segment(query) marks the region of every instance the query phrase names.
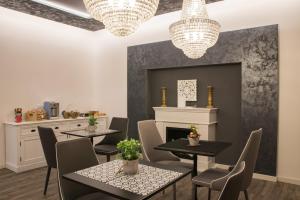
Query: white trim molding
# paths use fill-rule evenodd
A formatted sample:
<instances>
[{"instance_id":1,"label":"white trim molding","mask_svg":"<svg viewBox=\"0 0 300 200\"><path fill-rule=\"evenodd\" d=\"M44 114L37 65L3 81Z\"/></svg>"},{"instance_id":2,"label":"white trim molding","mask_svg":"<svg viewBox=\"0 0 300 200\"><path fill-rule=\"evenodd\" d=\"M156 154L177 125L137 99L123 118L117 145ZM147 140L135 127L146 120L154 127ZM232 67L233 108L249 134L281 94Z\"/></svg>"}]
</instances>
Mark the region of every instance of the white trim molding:
<instances>
[{"instance_id":1,"label":"white trim molding","mask_svg":"<svg viewBox=\"0 0 300 200\"><path fill-rule=\"evenodd\" d=\"M300 179L293 178L287 177L278 177L277 180L278 178L278 182L288 183L291 184L300 185Z\"/></svg>"}]
</instances>

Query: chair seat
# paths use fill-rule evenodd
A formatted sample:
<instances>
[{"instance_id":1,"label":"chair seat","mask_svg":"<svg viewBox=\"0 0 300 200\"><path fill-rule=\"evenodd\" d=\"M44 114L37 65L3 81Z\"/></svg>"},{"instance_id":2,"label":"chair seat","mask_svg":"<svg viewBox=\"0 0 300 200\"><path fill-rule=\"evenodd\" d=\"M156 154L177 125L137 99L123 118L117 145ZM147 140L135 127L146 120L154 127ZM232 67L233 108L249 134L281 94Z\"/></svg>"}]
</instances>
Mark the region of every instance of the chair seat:
<instances>
[{"instance_id":1,"label":"chair seat","mask_svg":"<svg viewBox=\"0 0 300 200\"><path fill-rule=\"evenodd\" d=\"M204 171L197 176L193 177L192 182L197 185L200 186L206 187L210 187L211 183L217 179L221 178L227 175L230 172L227 170L215 168L211 169L209 169ZM222 190L223 186L224 186L225 182L221 181L220 184L214 184L214 188L211 189L218 190Z\"/></svg>"},{"instance_id":2,"label":"chair seat","mask_svg":"<svg viewBox=\"0 0 300 200\"><path fill-rule=\"evenodd\" d=\"M190 169L194 168L193 167L193 165L189 163L185 163L180 161L166 160L164 161L158 161L154 163L156 163L164 165L169 165L173 166L184 167Z\"/></svg>"},{"instance_id":3,"label":"chair seat","mask_svg":"<svg viewBox=\"0 0 300 200\"><path fill-rule=\"evenodd\" d=\"M94 148L95 152L98 154L110 155L114 155L118 153L118 150L115 145L96 145Z\"/></svg>"},{"instance_id":4,"label":"chair seat","mask_svg":"<svg viewBox=\"0 0 300 200\"><path fill-rule=\"evenodd\" d=\"M95 192L97 193L93 193L86 195L82 196L78 198L75 199L77 200L117 200L117 198L115 198L106 194L99 192Z\"/></svg>"}]
</instances>

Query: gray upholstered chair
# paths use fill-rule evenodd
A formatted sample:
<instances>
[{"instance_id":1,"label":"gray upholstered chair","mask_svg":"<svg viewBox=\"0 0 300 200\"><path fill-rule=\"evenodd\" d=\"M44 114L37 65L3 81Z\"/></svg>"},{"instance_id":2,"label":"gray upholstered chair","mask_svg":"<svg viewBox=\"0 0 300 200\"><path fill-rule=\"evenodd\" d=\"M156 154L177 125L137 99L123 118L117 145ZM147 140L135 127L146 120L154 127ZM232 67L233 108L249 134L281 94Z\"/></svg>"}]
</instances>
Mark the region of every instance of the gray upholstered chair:
<instances>
[{"instance_id":1,"label":"gray upholstered chair","mask_svg":"<svg viewBox=\"0 0 300 200\"><path fill-rule=\"evenodd\" d=\"M40 138L41 143L43 148L44 155L47 163L47 173L45 181L44 191L44 195L46 195L52 167L53 168L57 168L56 157L55 144L57 143L57 139L54 132L52 128L48 128L40 127L38 125L38 130Z\"/></svg>"},{"instance_id":2,"label":"gray upholstered chair","mask_svg":"<svg viewBox=\"0 0 300 200\"><path fill-rule=\"evenodd\" d=\"M180 166L185 167L192 169L192 164L191 164L180 162L180 159L171 153L166 151L155 150L154 147L164 143L159 133L154 120L147 120L143 121L139 121L138 124L138 128L139 136L142 147L142 149L143 159L152 162L168 165Z\"/></svg>"},{"instance_id":3,"label":"gray upholstered chair","mask_svg":"<svg viewBox=\"0 0 300 200\"><path fill-rule=\"evenodd\" d=\"M226 182L224 186L218 199L219 200L238 200L241 188L241 186L243 179L243 175L245 172L245 162L243 161L234 168L228 177ZM214 183L213 181L212 185Z\"/></svg>"},{"instance_id":4,"label":"gray upholstered chair","mask_svg":"<svg viewBox=\"0 0 300 200\"><path fill-rule=\"evenodd\" d=\"M63 200L75 200L73 199L82 200L94 200L99 199L112 200L116 200L116 199L87 186L65 179L62 177L64 174L71 173L76 171L94 166L99 164L95 153L92 144L88 138L81 138L76 140L66 141L56 143L56 157L57 163L58 181L60 198Z\"/></svg>"},{"instance_id":5,"label":"gray upholstered chair","mask_svg":"<svg viewBox=\"0 0 300 200\"><path fill-rule=\"evenodd\" d=\"M94 149L96 153L97 154L102 155L106 155L108 163L110 160L110 156L118 154L118 150L116 146L120 141L125 139L127 138L129 119L127 118L123 118L113 117L109 129L115 130L119 130L120 132L121 133L106 135L102 141L95 145Z\"/></svg>"},{"instance_id":6,"label":"gray upholstered chair","mask_svg":"<svg viewBox=\"0 0 300 200\"><path fill-rule=\"evenodd\" d=\"M254 170L259 150L262 133L262 129L252 131L252 132L236 165L238 165L245 160L245 172L243 175L243 179L241 185L241 191L244 191L245 199L247 200L249 199L247 189L251 183ZM197 176L193 177L192 181L195 187L194 193L196 193L197 187L209 187L208 199L210 199L211 194L211 190L221 191L228 177L227 175L230 173L230 170L224 170L215 168L217 169L209 169L201 173Z\"/></svg>"}]
</instances>

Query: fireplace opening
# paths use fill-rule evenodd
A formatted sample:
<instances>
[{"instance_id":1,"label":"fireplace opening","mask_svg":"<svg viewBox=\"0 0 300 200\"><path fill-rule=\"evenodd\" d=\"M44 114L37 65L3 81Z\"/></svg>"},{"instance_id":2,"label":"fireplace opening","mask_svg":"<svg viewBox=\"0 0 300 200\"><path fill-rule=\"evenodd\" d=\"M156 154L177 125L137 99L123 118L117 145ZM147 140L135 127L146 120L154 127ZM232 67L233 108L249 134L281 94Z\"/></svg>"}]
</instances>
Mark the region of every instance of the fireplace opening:
<instances>
[{"instance_id":1,"label":"fireplace opening","mask_svg":"<svg viewBox=\"0 0 300 200\"><path fill-rule=\"evenodd\" d=\"M187 137L191 130L186 128L180 128L170 127L166 127L166 141L168 142L182 138L187 138Z\"/></svg>"},{"instance_id":2,"label":"fireplace opening","mask_svg":"<svg viewBox=\"0 0 300 200\"><path fill-rule=\"evenodd\" d=\"M166 142L168 142L176 140L182 138L187 138L188 134L192 131L190 129L184 128L166 127ZM187 159L193 160L191 159L193 159L191 155L185 154L183 153L171 152L180 158Z\"/></svg>"}]
</instances>

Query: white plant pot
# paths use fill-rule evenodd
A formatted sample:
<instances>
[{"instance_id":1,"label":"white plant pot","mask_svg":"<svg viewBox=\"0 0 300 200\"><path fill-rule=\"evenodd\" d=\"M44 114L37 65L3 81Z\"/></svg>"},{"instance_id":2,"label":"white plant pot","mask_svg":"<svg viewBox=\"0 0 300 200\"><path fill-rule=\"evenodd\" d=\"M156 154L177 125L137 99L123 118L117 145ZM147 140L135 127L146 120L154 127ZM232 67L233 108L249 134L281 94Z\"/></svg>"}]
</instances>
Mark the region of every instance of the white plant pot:
<instances>
[{"instance_id":1,"label":"white plant pot","mask_svg":"<svg viewBox=\"0 0 300 200\"><path fill-rule=\"evenodd\" d=\"M123 160L123 172L128 175L132 175L137 174L138 170L138 162L139 164L138 160L139 162L138 158L137 160Z\"/></svg>"},{"instance_id":2,"label":"white plant pot","mask_svg":"<svg viewBox=\"0 0 300 200\"><path fill-rule=\"evenodd\" d=\"M97 127L96 125L92 126L89 125L86 130L89 132L91 132L91 133L96 131Z\"/></svg>"},{"instance_id":3,"label":"white plant pot","mask_svg":"<svg viewBox=\"0 0 300 200\"><path fill-rule=\"evenodd\" d=\"M198 137L194 138L188 137L189 142L190 146L195 146L199 145L200 138Z\"/></svg>"}]
</instances>

